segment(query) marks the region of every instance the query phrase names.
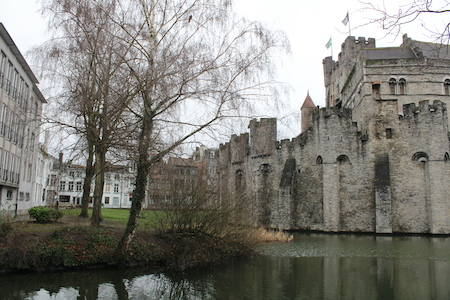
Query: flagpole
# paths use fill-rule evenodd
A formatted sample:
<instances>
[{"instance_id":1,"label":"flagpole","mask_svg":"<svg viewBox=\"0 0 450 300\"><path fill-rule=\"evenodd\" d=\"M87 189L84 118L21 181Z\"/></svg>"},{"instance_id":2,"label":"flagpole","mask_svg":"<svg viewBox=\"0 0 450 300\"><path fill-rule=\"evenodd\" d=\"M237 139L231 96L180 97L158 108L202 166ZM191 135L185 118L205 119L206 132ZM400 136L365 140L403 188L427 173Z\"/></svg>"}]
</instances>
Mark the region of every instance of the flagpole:
<instances>
[{"instance_id":1,"label":"flagpole","mask_svg":"<svg viewBox=\"0 0 450 300\"><path fill-rule=\"evenodd\" d=\"M331 43L331 56L333 60L333 43ZM330 40L332 41L332 36L330 36Z\"/></svg>"},{"instance_id":2,"label":"flagpole","mask_svg":"<svg viewBox=\"0 0 450 300\"><path fill-rule=\"evenodd\" d=\"M348 18L349 33L349 36L352 36L351 33L350 18ZM349 9L347 12L347 16L349 16Z\"/></svg>"}]
</instances>

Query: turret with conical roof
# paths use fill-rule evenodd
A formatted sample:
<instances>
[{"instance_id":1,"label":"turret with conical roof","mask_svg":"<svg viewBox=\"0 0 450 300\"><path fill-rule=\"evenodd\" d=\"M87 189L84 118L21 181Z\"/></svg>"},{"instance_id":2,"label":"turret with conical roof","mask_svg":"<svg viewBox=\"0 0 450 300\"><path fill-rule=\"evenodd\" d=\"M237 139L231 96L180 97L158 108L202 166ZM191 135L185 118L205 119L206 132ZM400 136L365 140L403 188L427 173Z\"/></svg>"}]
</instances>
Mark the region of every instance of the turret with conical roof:
<instances>
[{"instance_id":1,"label":"turret with conical roof","mask_svg":"<svg viewBox=\"0 0 450 300\"><path fill-rule=\"evenodd\" d=\"M305 131L305 130L311 126L312 126L312 113L315 109L316 107L310 96L308 91L305 99L301 108L301 132Z\"/></svg>"}]
</instances>

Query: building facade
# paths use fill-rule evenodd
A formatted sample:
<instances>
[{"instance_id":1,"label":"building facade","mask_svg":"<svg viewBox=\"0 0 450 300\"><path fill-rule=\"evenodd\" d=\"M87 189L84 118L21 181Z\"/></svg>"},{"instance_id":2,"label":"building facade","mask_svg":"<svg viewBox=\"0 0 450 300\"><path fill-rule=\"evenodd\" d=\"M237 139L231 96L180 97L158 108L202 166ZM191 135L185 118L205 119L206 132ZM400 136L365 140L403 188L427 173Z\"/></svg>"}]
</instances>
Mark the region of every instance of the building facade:
<instances>
[{"instance_id":1,"label":"building facade","mask_svg":"<svg viewBox=\"0 0 450 300\"><path fill-rule=\"evenodd\" d=\"M214 171L214 166L217 161L215 158L216 151L213 149L207 149L203 146L197 148L193 158L168 157L167 161L162 161L152 166L150 173L148 185L147 202L149 208L160 209L175 208L177 205L189 203L196 198L196 203L201 209L213 204L217 196L215 186L217 182L211 175L210 171Z\"/></svg>"},{"instance_id":2,"label":"building facade","mask_svg":"<svg viewBox=\"0 0 450 300\"><path fill-rule=\"evenodd\" d=\"M450 81L450 58L447 46L413 41L405 35L403 43L400 47L376 48L374 39L347 37L337 62L330 57L324 59L324 74L326 93L326 108L315 107L308 95L302 108L302 132L291 140L278 141L276 135L276 119L251 120L248 133L232 136L230 142L220 145L218 164L222 197L233 194L246 199L254 224L272 228L309 230L331 232L414 233L450 234L450 150L447 108L450 103L449 87Z\"/></svg>"},{"instance_id":3,"label":"building facade","mask_svg":"<svg viewBox=\"0 0 450 300\"><path fill-rule=\"evenodd\" d=\"M38 81L22 55L3 25L0 22L0 209L8 212L21 213L26 212L28 208L38 205L42 202L42 186L37 186L36 176L39 152L38 142L40 133L42 106L46 101L37 86Z\"/></svg>"},{"instance_id":4,"label":"building facade","mask_svg":"<svg viewBox=\"0 0 450 300\"><path fill-rule=\"evenodd\" d=\"M69 163L63 163L62 153L58 159L53 158L53 164L50 172L47 177L46 196L46 204L52 206L57 204L61 207L73 207L82 205L83 188L85 173L85 166ZM130 208L134 183L134 175L129 166L115 165L108 165L108 169L105 173L105 182L103 192L102 205L106 208ZM94 181L91 184L90 206L92 206L92 200L94 188Z\"/></svg>"}]
</instances>

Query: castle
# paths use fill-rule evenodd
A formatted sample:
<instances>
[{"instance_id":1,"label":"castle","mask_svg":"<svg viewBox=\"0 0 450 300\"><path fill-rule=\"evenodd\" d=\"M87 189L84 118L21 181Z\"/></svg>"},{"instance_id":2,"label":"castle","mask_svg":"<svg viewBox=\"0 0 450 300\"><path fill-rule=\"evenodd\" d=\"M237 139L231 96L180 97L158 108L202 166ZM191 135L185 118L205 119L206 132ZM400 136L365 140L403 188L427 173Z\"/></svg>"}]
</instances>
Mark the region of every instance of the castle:
<instances>
[{"instance_id":1,"label":"castle","mask_svg":"<svg viewBox=\"0 0 450 300\"><path fill-rule=\"evenodd\" d=\"M377 48L374 39L348 37L343 44L337 62L328 56L323 62L326 96L326 108L316 107L308 94L301 109L301 134L290 140L277 140L277 120L270 118L250 120L249 133L231 136L230 141L219 146L217 167L220 179L220 194L241 196L255 215L255 223L270 228L332 232L411 233L450 234L450 167L449 120L446 107L450 102L450 48L445 45L426 43L412 40L405 35L399 47Z\"/></svg>"}]
</instances>

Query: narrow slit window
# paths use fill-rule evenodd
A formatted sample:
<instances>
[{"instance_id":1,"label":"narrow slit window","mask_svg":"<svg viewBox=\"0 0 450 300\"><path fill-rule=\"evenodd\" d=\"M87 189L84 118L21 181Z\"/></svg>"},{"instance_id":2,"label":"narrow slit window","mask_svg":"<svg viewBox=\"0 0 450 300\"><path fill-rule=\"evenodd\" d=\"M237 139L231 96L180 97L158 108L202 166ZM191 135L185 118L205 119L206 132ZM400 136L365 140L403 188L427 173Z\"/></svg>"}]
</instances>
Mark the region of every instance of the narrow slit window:
<instances>
[{"instance_id":1,"label":"narrow slit window","mask_svg":"<svg viewBox=\"0 0 450 300\"><path fill-rule=\"evenodd\" d=\"M392 139L392 129L390 128L386 128L386 139Z\"/></svg>"}]
</instances>

